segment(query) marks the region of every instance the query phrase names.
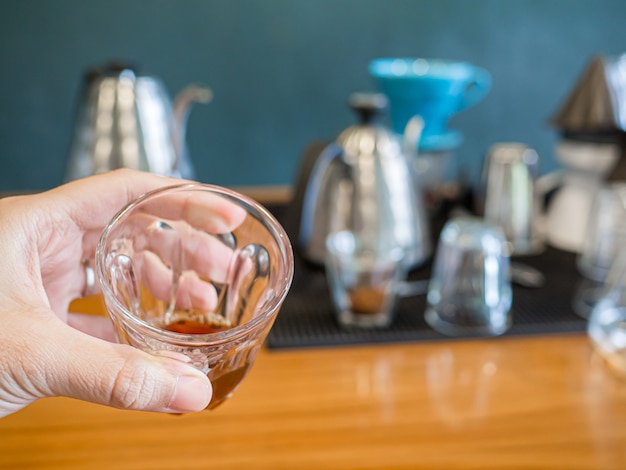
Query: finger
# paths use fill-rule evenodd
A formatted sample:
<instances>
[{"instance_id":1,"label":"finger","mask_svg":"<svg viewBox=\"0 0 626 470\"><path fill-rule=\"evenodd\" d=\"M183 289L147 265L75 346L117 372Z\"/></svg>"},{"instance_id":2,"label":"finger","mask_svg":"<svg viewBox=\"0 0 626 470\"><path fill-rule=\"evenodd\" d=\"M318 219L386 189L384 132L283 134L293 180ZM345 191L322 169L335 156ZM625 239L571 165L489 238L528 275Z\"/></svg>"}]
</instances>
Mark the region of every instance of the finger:
<instances>
[{"instance_id":1,"label":"finger","mask_svg":"<svg viewBox=\"0 0 626 470\"><path fill-rule=\"evenodd\" d=\"M134 239L133 248L138 251L147 250L157 254L165 264L180 271L187 270L194 270L201 276L220 282L225 282L228 270L234 251L214 236L206 232L195 229L185 222L156 219L143 213L128 219L129 225L124 231L126 236Z\"/></svg>"},{"instance_id":2,"label":"finger","mask_svg":"<svg viewBox=\"0 0 626 470\"><path fill-rule=\"evenodd\" d=\"M51 337L48 333L42 346L48 349L45 355L45 378L51 396L66 396L123 409L127 409L182 413L202 410L207 407L213 391L206 375L189 365L166 356L151 355L130 346L110 343L83 334L59 322L59 326ZM59 344L66 345L59 349Z\"/></svg>"},{"instance_id":3,"label":"finger","mask_svg":"<svg viewBox=\"0 0 626 470\"><path fill-rule=\"evenodd\" d=\"M116 339L113 325L108 317L98 315L74 313L69 313L68 316L67 323L74 328L91 336L112 342L116 342Z\"/></svg>"},{"instance_id":4,"label":"finger","mask_svg":"<svg viewBox=\"0 0 626 470\"><path fill-rule=\"evenodd\" d=\"M246 216L245 210L239 206L225 195L198 190L192 192L186 191L166 193L157 196L154 200L145 202L143 208L148 214L171 220L183 220L193 227L207 232L220 234L232 231L243 222Z\"/></svg>"},{"instance_id":5,"label":"finger","mask_svg":"<svg viewBox=\"0 0 626 470\"><path fill-rule=\"evenodd\" d=\"M54 206L57 210L62 209L68 214L75 224L85 231L92 230L99 232L122 207L146 192L166 186L190 182L184 180L159 176L151 173L124 169L120 169L106 173L76 180L53 189L39 195L47 204Z\"/></svg>"},{"instance_id":6,"label":"finger","mask_svg":"<svg viewBox=\"0 0 626 470\"><path fill-rule=\"evenodd\" d=\"M167 186L191 183L184 180L159 176L149 173L123 169L74 181L47 192L32 196L40 199L35 206L47 214L66 213L79 230L83 232L83 247L79 259L93 259L97 242L104 227L122 207L146 192ZM164 205L164 215L176 215L182 218L188 218L211 231L228 231L233 229L245 219L245 211L233 203L223 198L217 198L207 193L203 193L194 203L194 198L184 197L180 200L172 200L170 205ZM87 286L85 272L81 270L79 281L74 290L80 293L79 286ZM96 282L94 293L99 292L99 286Z\"/></svg>"},{"instance_id":7,"label":"finger","mask_svg":"<svg viewBox=\"0 0 626 470\"><path fill-rule=\"evenodd\" d=\"M54 259L54 264L59 265L63 275L59 276L58 270L54 270L54 277L46 275L43 271L46 267L42 263L42 277L47 291L56 293L55 310L62 311L65 304L85 291L86 281L85 271L81 265L81 260L94 258L96 244L104 227L119 210L133 199L146 192L164 186L185 183L183 180L158 176L150 173L128 170L119 170L75 181L45 192L27 196L13 198L12 204L16 214L30 213L28 222L32 227L25 227L28 235L32 234L39 251L40 259ZM70 244L75 249L66 249ZM62 284L52 286L55 281ZM20 211L19 205L24 206Z\"/></svg>"},{"instance_id":8,"label":"finger","mask_svg":"<svg viewBox=\"0 0 626 470\"><path fill-rule=\"evenodd\" d=\"M45 193L45 199L56 208L64 208L74 222L84 230L101 230L118 211L127 204L146 192L167 186L178 185L191 182L179 179L159 176L145 172L122 169L103 174L77 180ZM194 191L193 195L180 193L173 195L163 196L153 207L158 215L166 218L188 220L193 226L206 227L206 230L230 231L243 222L246 216L245 210L226 198L207 193Z\"/></svg>"},{"instance_id":9,"label":"finger","mask_svg":"<svg viewBox=\"0 0 626 470\"><path fill-rule=\"evenodd\" d=\"M209 282L203 281L194 272L186 271L177 279L176 306L183 309L194 308L205 310L213 310L217 304L217 293L214 286ZM172 270L164 265L160 258L151 252L143 252L140 257L140 270L143 283L156 299L166 302L170 300L174 287L174 280Z\"/></svg>"},{"instance_id":10,"label":"finger","mask_svg":"<svg viewBox=\"0 0 626 470\"><path fill-rule=\"evenodd\" d=\"M194 309L208 311L212 311L216 308L218 300L217 292L213 284L203 281L192 271L182 272L176 297L176 307L182 309Z\"/></svg>"}]
</instances>

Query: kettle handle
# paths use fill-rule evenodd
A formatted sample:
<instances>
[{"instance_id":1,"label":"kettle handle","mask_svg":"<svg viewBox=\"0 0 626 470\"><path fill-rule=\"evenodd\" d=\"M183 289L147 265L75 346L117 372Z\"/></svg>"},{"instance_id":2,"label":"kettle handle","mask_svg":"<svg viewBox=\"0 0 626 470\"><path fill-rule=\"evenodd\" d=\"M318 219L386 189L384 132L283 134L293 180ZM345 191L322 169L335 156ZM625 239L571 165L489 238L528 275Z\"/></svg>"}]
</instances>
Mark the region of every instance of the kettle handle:
<instances>
[{"instance_id":1,"label":"kettle handle","mask_svg":"<svg viewBox=\"0 0 626 470\"><path fill-rule=\"evenodd\" d=\"M194 103L208 103L212 100L213 94L211 89L202 85L192 84L181 90L174 100L173 107L171 129L171 133L173 138L175 159L171 169L173 174L178 173L185 153L186 125L191 105Z\"/></svg>"},{"instance_id":2,"label":"kettle handle","mask_svg":"<svg viewBox=\"0 0 626 470\"><path fill-rule=\"evenodd\" d=\"M473 106L483 99L491 89L492 81L491 75L487 70L480 67L474 67L474 75L465 92L457 110L459 112L472 106Z\"/></svg>"},{"instance_id":3,"label":"kettle handle","mask_svg":"<svg viewBox=\"0 0 626 470\"><path fill-rule=\"evenodd\" d=\"M311 236L313 229L314 218L316 209L316 203L319 197L319 190L327 167L336 159L341 157L343 153L342 148L335 143L329 143L321 152L317 157L311 171L309 179L303 197L302 208L298 240L300 247L306 247Z\"/></svg>"},{"instance_id":4,"label":"kettle handle","mask_svg":"<svg viewBox=\"0 0 626 470\"><path fill-rule=\"evenodd\" d=\"M566 170L558 170L543 175L535 180L535 190L538 197L542 202L545 199L548 193L556 189L562 185L564 177L566 174Z\"/></svg>"},{"instance_id":5,"label":"kettle handle","mask_svg":"<svg viewBox=\"0 0 626 470\"><path fill-rule=\"evenodd\" d=\"M408 157L416 157L418 154L418 148L424 126L424 119L419 115L415 115L406 123L402 141L404 154Z\"/></svg>"}]
</instances>

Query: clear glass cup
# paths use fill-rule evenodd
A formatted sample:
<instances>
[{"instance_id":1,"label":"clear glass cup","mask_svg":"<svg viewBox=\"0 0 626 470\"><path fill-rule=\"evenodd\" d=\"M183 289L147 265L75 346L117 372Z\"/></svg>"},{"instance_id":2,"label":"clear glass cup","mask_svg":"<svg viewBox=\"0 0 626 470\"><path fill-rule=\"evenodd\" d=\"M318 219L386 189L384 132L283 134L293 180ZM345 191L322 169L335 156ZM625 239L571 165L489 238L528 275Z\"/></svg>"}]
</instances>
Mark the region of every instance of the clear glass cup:
<instances>
[{"instance_id":1,"label":"clear glass cup","mask_svg":"<svg viewBox=\"0 0 626 470\"><path fill-rule=\"evenodd\" d=\"M326 240L325 264L328 284L339 324L348 327L387 327L393 322L395 304L407 271L404 261L405 250L400 245L389 245L381 242L371 243L350 231L345 230L329 234Z\"/></svg>"},{"instance_id":2,"label":"clear glass cup","mask_svg":"<svg viewBox=\"0 0 626 470\"><path fill-rule=\"evenodd\" d=\"M603 289L591 311L587 326L587 331L596 350L607 362L611 368L622 376L626 376L626 247L622 247L609 272Z\"/></svg>"},{"instance_id":3,"label":"clear glass cup","mask_svg":"<svg viewBox=\"0 0 626 470\"><path fill-rule=\"evenodd\" d=\"M620 182L614 182L606 185L598 190L593 199L581 250L577 257L577 269L584 277L578 285L572 301L574 311L583 318L587 318L604 289L606 278L617 255L626 243L626 183Z\"/></svg>"},{"instance_id":4,"label":"clear glass cup","mask_svg":"<svg viewBox=\"0 0 626 470\"><path fill-rule=\"evenodd\" d=\"M187 184L159 189L143 195L122 209L105 228L99 241L96 253L96 269L108 312L115 326L119 341L151 353L182 353L192 365L207 374L213 385L213 397L208 409L214 408L231 396L250 369L273 323L292 282L294 267L292 248L284 229L268 211L253 200L227 189L201 184Z\"/></svg>"},{"instance_id":5,"label":"clear glass cup","mask_svg":"<svg viewBox=\"0 0 626 470\"><path fill-rule=\"evenodd\" d=\"M441 232L433 267L433 271L428 289L425 319L432 328L443 334L451 336L468 335L468 336L497 335L503 334L510 327L512 320L511 310L512 298L508 250L505 236L499 228L478 218L461 217L449 220Z\"/></svg>"},{"instance_id":6,"label":"clear glass cup","mask_svg":"<svg viewBox=\"0 0 626 470\"><path fill-rule=\"evenodd\" d=\"M606 277L615 258L617 253L626 240L626 183L616 182L607 185L599 189L594 197L582 248L577 258L577 265L580 272L587 278L602 282Z\"/></svg>"}]
</instances>

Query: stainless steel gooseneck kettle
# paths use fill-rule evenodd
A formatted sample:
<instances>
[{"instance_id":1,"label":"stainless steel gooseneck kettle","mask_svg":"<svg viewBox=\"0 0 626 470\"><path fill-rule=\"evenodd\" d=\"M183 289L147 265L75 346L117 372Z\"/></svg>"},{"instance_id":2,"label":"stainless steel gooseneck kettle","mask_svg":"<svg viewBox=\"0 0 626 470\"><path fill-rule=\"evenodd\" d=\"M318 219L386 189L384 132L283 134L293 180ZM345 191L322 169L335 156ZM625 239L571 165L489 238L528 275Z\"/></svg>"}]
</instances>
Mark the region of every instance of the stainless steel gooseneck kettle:
<instances>
[{"instance_id":1,"label":"stainless steel gooseneck kettle","mask_svg":"<svg viewBox=\"0 0 626 470\"><path fill-rule=\"evenodd\" d=\"M195 102L209 102L212 95L209 89L201 86L191 85L181 91L172 105L165 88L159 80L153 77L137 75L132 67L126 64L112 63L103 67L90 70L86 75L64 179L71 180L119 168L130 168L153 172L161 175L194 178L193 167L186 151L185 138L186 121L191 104Z\"/></svg>"},{"instance_id":2,"label":"stainless steel gooseneck kettle","mask_svg":"<svg viewBox=\"0 0 626 470\"><path fill-rule=\"evenodd\" d=\"M349 229L374 241L391 237L405 248L405 263L410 268L420 265L430 254L432 249L428 224L425 215L421 195L410 167L407 153L416 151L423 122L419 117L410 121L404 135L404 141L394 132L382 124L379 119L387 107L387 99L383 94L358 93L351 95L349 103L360 119L360 123L344 130L337 139L318 155L310 173L303 197L298 242L304 257L315 264L323 263L325 252L325 241L328 234L336 230Z\"/></svg>"}]
</instances>

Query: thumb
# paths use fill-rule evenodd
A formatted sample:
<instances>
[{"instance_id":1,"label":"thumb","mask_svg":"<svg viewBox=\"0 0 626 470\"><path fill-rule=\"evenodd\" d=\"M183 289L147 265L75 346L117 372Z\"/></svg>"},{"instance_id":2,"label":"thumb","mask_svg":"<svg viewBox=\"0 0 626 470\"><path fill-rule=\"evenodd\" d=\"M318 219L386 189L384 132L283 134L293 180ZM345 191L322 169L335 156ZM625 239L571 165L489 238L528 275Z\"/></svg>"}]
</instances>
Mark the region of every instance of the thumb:
<instances>
[{"instance_id":1,"label":"thumb","mask_svg":"<svg viewBox=\"0 0 626 470\"><path fill-rule=\"evenodd\" d=\"M55 335L46 334L49 345L45 369L45 381L51 396L66 396L123 409L182 413L199 411L207 407L212 395L212 388L208 377L190 365L170 357L148 354L128 345L114 344L89 336L59 322L58 326L60 331Z\"/></svg>"}]
</instances>

